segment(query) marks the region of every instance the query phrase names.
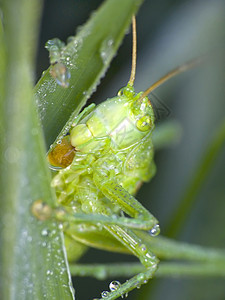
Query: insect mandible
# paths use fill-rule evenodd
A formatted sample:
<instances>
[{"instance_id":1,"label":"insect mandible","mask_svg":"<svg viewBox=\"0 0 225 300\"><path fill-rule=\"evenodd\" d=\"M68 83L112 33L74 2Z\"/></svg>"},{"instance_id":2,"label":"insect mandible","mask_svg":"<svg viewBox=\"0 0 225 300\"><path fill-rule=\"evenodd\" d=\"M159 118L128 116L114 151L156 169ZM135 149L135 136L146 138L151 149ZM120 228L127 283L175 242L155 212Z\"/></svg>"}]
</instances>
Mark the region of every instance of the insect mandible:
<instances>
[{"instance_id":1,"label":"insect mandible","mask_svg":"<svg viewBox=\"0 0 225 300\"><path fill-rule=\"evenodd\" d=\"M133 17L133 37L132 68L130 78L127 86L121 89L116 97L107 100L97 106L91 104L78 115L67 135L51 149L48 155L48 159L52 167L61 169L52 181L52 185L55 189L59 206L64 208L56 216L57 220L65 221L63 228L69 260L76 260L84 253L87 246L105 250L132 254L136 256L145 267L145 271L135 276L103 295L103 299L115 299L148 281L154 274L157 269L158 260L135 231L140 230L149 231L149 235L156 236L160 231L157 219L147 210L140 203L134 196L142 183L150 180L155 173L155 167L153 159L154 152L152 142L152 133L154 129L154 114L152 105L147 96L151 92L168 79L190 68L195 62L183 65L171 71L152 85L144 92L136 93L133 86L135 78L136 66L136 24L135 17Z\"/></svg>"}]
</instances>

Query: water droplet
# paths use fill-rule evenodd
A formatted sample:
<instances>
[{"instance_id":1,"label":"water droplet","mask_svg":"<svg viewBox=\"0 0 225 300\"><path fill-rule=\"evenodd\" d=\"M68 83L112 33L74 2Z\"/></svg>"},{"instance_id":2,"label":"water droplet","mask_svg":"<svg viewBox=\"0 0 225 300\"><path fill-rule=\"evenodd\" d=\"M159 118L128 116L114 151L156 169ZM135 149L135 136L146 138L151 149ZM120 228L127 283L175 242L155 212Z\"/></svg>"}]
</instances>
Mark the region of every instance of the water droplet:
<instances>
[{"instance_id":1,"label":"water droplet","mask_svg":"<svg viewBox=\"0 0 225 300\"><path fill-rule=\"evenodd\" d=\"M50 232L46 229L43 229L41 232L42 237L43 236L47 236L49 233Z\"/></svg>"},{"instance_id":2,"label":"water droplet","mask_svg":"<svg viewBox=\"0 0 225 300\"><path fill-rule=\"evenodd\" d=\"M59 62L54 63L56 64L51 65L50 73L52 77L56 80L57 84L58 84L64 88L68 88L69 86L69 80L71 76L70 72L66 66L63 63Z\"/></svg>"},{"instance_id":3,"label":"water droplet","mask_svg":"<svg viewBox=\"0 0 225 300\"><path fill-rule=\"evenodd\" d=\"M112 281L109 285L109 287L110 291L114 291L118 289L121 285L122 284L118 281Z\"/></svg>"},{"instance_id":4,"label":"water droplet","mask_svg":"<svg viewBox=\"0 0 225 300\"><path fill-rule=\"evenodd\" d=\"M61 222L58 226L58 227L61 231L63 228L63 224Z\"/></svg>"},{"instance_id":5,"label":"water droplet","mask_svg":"<svg viewBox=\"0 0 225 300\"><path fill-rule=\"evenodd\" d=\"M76 29L76 35L78 35L81 31L83 28L83 26L81 25L79 26L77 26Z\"/></svg>"},{"instance_id":6,"label":"water droplet","mask_svg":"<svg viewBox=\"0 0 225 300\"><path fill-rule=\"evenodd\" d=\"M147 251L147 248L145 244L141 244L140 243L139 248L143 254L147 253L148 249Z\"/></svg>"},{"instance_id":7,"label":"water droplet","mask_svg":"<svg viewBox=\"0 0 225 300\"><path fill-rule=\"evenodd\" d=\"M103 291L101 294L102 298L106 298L109 294L109 292L107 291Z\"/></svg>"},{"instance_id":8,"label":"water droplet","mask_svg":"<svg viewBox=\"0 0 225 300\"><path fill-rule=\"evenodd\" d=\"M74 36L69 36L67 39L67 43L73 42L75 40Z\"/></svg>"},{"instance_id":9,"label":"water droplet","mask_svg":"<svg viewBox=\"0 0 225 300\"><path fill-rule=\"evenodd\" d=\"M54 230L56 229L52 230L51 234L52 232L51 236L55 235L56 234L56 230Z\"/></svg>"},{"instance_id":10,"label":"water droplet","mask_svg":"<svg viewBox=\"0 0 225 300\"><path fill-rule=\"evenodd\" d=\"M45 243L44 241L42 244L42 247L46 247L47 245L46 241Z\"/></svg>"},{"instance_id":11,"label":"water droplet","mask_svg":"<svg viewBox=\"0 0 225 300\"><path fill-rule=\"evenodd\" d=\"M55 59L60 53L65 46L65 43L59 39L58 38L54 38L52 39L51 39L46 42L45 47L50 53L50 57L51 59Z\"/></svg>"},{"instance_id":12,"label":"water droplet","mask_svg":"<svg viewBox=\"0 0 225 300\"><path fill-rule=\"evenodd\" d=\"M18 161L20 158L20 156L21 154L19 149L15 147L8 147L5 152L4 155L5 159L10 163L14 163Z\"/></svg>"},{"instance_id":13,"label":"water droplet","mask_svg":"<svg viewBox=\"0 0 225 300\"><path fill-rule=\"evenodd\" d=\"M42 72L41 77L42 77L46 74L46 70Z\"/></svg>"},{"instance_id":14,"label":"water droplet","mask_svg":"<svg viewBox=\"0 0 225 300\"><path fill-rule=\"evenodd\" d=\"M146 277L144 273L140 273L136 276L138 276L138 282L143 282L144 281Z\"/></svg>"},{"instance_id":15,"label":"water droplet","mask_svg":"<svg viewBox=\"0 0 225 300\"><path fill-rule=\"evenodd\" d=\"M100 48L100 55L102 59L103 63L103 64L107 64L109 60L113 54L113 44L114 42L112 38L107 38L109 39L105 39L102 43L102 44Z\"/></svg>"},{"instance_id":16,"label":"water droplet","mask_svg":"<svg viewBox=\"0 0 225 300\"><path fill-rule=\"evenodd\" d=\"M155 237L156 236L160 233L160 229L159 224L157 224L149 231L151 236Z\"/></svg>"}]
</instances>

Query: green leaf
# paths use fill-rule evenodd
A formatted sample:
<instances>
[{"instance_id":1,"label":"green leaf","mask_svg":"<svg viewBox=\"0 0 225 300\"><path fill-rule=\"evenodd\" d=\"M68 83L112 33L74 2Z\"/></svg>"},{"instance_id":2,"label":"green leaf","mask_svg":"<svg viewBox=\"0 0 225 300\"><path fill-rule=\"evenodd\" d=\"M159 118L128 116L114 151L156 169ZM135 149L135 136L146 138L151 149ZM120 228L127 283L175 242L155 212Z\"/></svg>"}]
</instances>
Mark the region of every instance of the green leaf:
<instances>
[{"instance_id":1,"label":"green leaf","mask_svg":"<svg viewBox=\"0 0 225 300\"><path fill-rule=\"evenodd\" d=\"M57 224L51 221L39 221L31 214L31 208L35 200L41 199L50 204L55 202L54 196L50 188L50 175L46 163L43 139L38 123L38 119L34 105L32 79L37 32L40 7L40 0L5 0L3 4L3 11L5 23L5 35L0 29L1 53L6 49L4 63L0 63L4 87L1 97L1 168L0 189L1 193L0 210L0 283L1 299L74 299L73 295L64 252L62 234Z\"/></svg>"},{"instance_id":2,"label":"green leaf","mask_svg":"<svg viewBox=\"0 0 225 300\"><path fill-rule=\"evenodd\" d=\"M53 142L69 118L73 119L79 112L95 89L101 79L104 75L122 40L131 21L132 14L135 14L139 6L144 0L108 0L93 14L90 19L79 31L77 35L67 46L63 54L65 63L71 74L70 84L68 88L64 88L57 84L55 80L49 75L49 69L45 72L35 88L36 98L39 108L47 146Z\"/></svg>"}]
</instances>

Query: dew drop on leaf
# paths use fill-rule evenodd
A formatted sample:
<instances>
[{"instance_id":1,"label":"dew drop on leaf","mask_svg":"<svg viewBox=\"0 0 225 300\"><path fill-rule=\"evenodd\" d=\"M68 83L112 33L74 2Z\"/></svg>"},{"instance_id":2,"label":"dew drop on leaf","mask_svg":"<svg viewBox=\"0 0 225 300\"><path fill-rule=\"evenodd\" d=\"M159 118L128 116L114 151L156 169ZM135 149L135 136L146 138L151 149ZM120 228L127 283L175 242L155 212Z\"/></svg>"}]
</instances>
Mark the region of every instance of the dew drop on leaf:
<instances>
[{"instance_id":1,"label":"dew drop on leaf","mask_svg":"<svg viewBox=\"0 0 225 300\"><path fill-rule=\"evenodd\" d=\"M109 285L109 287L110 291L114 291L118 289L121 285L122 284L118 281L112 281Z\"/></svg>"},{"instance_id":2,"label":"dew drop on leaf","mask_svg":"<svg viewBox=\"0 0 225 300\"><path fill-rule=\"evenodd\" d=\"M109 292L107 291L103 291L101 294L102 298L106 298L109 294Z\"/></svg>"},{"instance_id":3,"label":"dew drop on leaf","mask_svg":"<svg viewBox=\"0 0 225 300\"><path fill-rule=\"evenodd\" d=\"M113 46L114 42L112 38L108 38L104 40L101 45L100 50L100 55L102 59L104 65L108 63L109 60L113 53Z\"/></svg>"},{"instance_id":4,"label":"dew drop on leaf","mask_svg":"<svg viewBox=\"0 0 225 300\"><path fill-rule=\"evenodd\" d=\"M50 71L51 76L56 80L57 84L63 87L64 88L68 88L69 86L69 81L71 76L70 72L66 66L62 63L60 62L58 62L51 66Z\"/></svg>"}]
</instances>

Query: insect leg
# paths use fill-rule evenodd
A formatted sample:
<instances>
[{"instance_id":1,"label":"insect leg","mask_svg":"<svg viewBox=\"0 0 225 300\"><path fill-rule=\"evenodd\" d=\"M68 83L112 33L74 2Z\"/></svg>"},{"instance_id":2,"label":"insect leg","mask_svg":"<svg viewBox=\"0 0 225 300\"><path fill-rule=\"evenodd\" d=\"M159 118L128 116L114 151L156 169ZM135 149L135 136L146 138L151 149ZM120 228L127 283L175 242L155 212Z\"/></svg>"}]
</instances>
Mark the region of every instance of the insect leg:
<instances>
[{"instance_id":1,"label":"insect leg","mask_svg":"<svg viewBox=\"0 0 225 300\"><path fill-rule=\"evenodd\" d=\"M115 179L110 179L106 180L105 176L103 176L96 172L93 177L96 185L109 200L120 206L123 211L134 219L127 218L126 222L134 224L134 229L136 224L136 229L148 230L152 230L152 234L154 233L156 236L159 232L159 228L158 221L147 209L145 209L139 201L125 190L122 186L117 183Z\"/></svg>"},{"instance_id":2,"label":"insect leg","mask_svg":"<svg viewBox=\"0 0 225 300\"><path fill-rule=\"evenodd\" d=\"M111 224L121 226L128 228L136 229L141 230L146 230L146 223L143 224L143 220L141 219L132 219L125 217L119 217L116 215L110 216L99 214L95 214L75 213L65 209L57 209L54 211L52 216L56 219L61 222L67 222L65 223L75 224L86 223L96 225L94 224L105 225L109 225Z\"/></svg>"},{"instance_id":3,"label":"insect leg","mask_svg":"<svg viewBox=\"0 0 225 300\"><path fill-rule=\"evenodd\" d=\"M137 257L145 268L142 272L136 275L127 281L123 284L116 290L107 294L108 295L102 299L107 300L112 300L123 295L136 288L145 283L151 278L152 278L154 274L157 269L158 260L156 257L148 248L144 243L143 240L138 237L133 231L122 228L116 225L110 226L104 226L107 231L108 231Z\"/></svg>"},{"instance_id":4,"label":"insect leg","mask_svg":"<svg viewBox=\"0 0 225 300\"><path fill-rule=\"evenodd\" d=\"M45 203L39 200L38 200L33 203L32 208L32 213L40 220L46 220L50 218L50 217L55 219L66 224L77 224L86 223L96 225L94 224L105 225L111 225L109 224L121 226L128 228L137 229L143 230L146 229L146 225L141 223L143 223L142 219L132 219L124 217L119 217L115 215L108 216L101 214L99 209L99 213L93 214L79 213L75 213L69 208L63 207L65 208L57 207L53 208L49 206Z\"/></svg>"},{"instance_id":5,"label":"insect leg","mask_svg":"<svg viewBox=\"0 0 225 300\"><path fill-rule=\"evenodd\" d=\"M82 119L80 118L84 118L87 115L92 111L93 111L96 106L93 102L92 104L89 105L81 111L81 112L75 119L72 125L73 127Z\"/></svg>"}]
</instances>

